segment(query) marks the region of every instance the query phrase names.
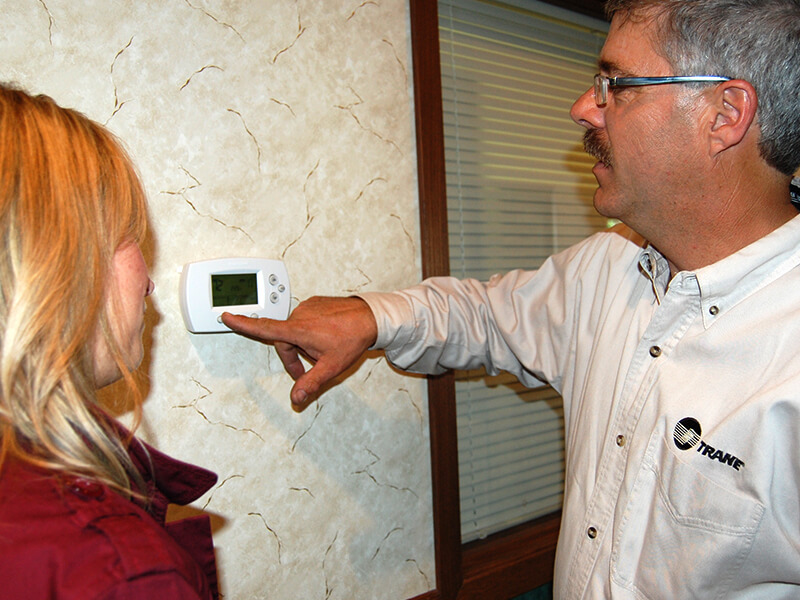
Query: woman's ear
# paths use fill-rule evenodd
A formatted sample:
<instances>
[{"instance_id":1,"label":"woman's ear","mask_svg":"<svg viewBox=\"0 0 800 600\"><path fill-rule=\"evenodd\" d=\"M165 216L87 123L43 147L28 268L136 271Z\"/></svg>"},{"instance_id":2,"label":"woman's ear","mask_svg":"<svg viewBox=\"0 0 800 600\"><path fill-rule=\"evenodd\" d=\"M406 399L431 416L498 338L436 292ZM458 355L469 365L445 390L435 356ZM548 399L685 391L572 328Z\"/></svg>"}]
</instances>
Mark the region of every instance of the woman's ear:
<instances>
[{"instance_id":1,"label":"woman's ear","mask_svg":"<svg viewBox=\"0 0 800 600\"><path fill-rule=\"evenodd\" d=\"M709 134L711 155L716 155L738 144L743 140L754 123L758 103L755 89L749 82L742 80L730 80L717 85L714 91L709 97L709 107L711 114Z\"/></svg>"}]
</instances>

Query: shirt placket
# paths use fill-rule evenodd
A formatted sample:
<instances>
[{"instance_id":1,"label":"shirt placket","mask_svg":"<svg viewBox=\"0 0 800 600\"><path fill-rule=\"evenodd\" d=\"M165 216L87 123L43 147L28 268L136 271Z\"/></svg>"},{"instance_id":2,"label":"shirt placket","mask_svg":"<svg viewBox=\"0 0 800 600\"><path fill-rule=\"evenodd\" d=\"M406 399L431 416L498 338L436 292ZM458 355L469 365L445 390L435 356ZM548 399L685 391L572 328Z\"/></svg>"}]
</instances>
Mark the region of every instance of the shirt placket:
<instances>
[{"instance_id":1,"label":"shirt placket","mask_svg":"<svg viewBox=\"0 0 800 600\"><path fill-rule=\"evenodd\" d=\"M612 427L608 430L597 472L595 487L585 513L584 532L569 572L566 598L583 597L589 588L591 575L596 566L601 550L611 544L610 528L617 503L625 500L621 491L629 459L631 437L639 428L640 434L649 436L652 426L638 427L655 383L672 351L700 312L699 288L694 274L682 273L672 283L667 294L659 294L654 280L654 287L659 303L639 343L629 366L620 398L613 401L616 412ZM610 555L610 546L606 553Z\"/></svg>"}]
</instances>

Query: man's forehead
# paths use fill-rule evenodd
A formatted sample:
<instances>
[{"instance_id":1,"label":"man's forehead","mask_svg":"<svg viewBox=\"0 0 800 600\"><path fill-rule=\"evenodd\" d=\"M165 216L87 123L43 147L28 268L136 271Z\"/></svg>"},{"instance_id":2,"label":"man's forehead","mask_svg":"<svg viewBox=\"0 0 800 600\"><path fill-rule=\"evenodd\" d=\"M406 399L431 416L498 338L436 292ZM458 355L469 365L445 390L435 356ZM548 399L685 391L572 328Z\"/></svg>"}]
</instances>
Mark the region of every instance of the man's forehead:
<instances>
[{"instance_id":1,"label":"man's forehead","mask_svg":"<svg viewBox=\"0 0 800 600\"><path fill-rule=\"evenodd\" d=\"M667 75L671 73L671 67L664 57L657 53L653 46L653 41L656 35L656 26L651 20L643 19L621 19L615 16L612 21L606 41L600 53L598 65L601 72L613 76L662 75Z\"/></svg>"}]
</instances>

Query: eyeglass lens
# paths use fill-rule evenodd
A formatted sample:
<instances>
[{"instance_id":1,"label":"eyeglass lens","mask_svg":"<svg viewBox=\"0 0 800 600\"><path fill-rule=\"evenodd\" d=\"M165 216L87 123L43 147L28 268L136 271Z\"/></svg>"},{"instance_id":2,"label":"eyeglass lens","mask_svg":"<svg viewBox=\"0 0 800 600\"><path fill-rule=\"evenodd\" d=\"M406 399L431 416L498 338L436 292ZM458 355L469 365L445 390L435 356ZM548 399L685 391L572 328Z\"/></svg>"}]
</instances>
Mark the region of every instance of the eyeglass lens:
<instances>
[{"instance_id":1,"label":"eyeglass lens","mask_svg":"<svg viewBox=\"0 0 800 600\"><path fill-rule=\"evenodd\" d=\"M608 87L609 79L598 74L594 76L594 98L597 105L602 106L607 103Z\"/></svg>"}]
</instances>

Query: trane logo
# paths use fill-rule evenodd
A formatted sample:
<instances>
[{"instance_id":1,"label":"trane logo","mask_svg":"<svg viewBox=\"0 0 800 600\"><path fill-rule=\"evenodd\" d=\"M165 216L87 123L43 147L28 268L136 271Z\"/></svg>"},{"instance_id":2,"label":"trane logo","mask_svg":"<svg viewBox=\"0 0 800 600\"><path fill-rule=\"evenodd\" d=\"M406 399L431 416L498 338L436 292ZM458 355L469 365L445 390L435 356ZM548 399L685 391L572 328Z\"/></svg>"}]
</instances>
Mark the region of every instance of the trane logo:
<instances>
[{"instance_id":1,"label":"trane logo","mask_svg":"<svg viewBox=\"0 0 800 600\"><path fill-rule=\"evenodd\" d=\"M673 432L673 436L676 447L685 451L695 447L697 452L711 460L717 461L738 471L746 465L741 459L729 453L709 445L701 439L702 429L699 423L695 418L687 417L677 423Z\"/></svg>"}]
</instances>

